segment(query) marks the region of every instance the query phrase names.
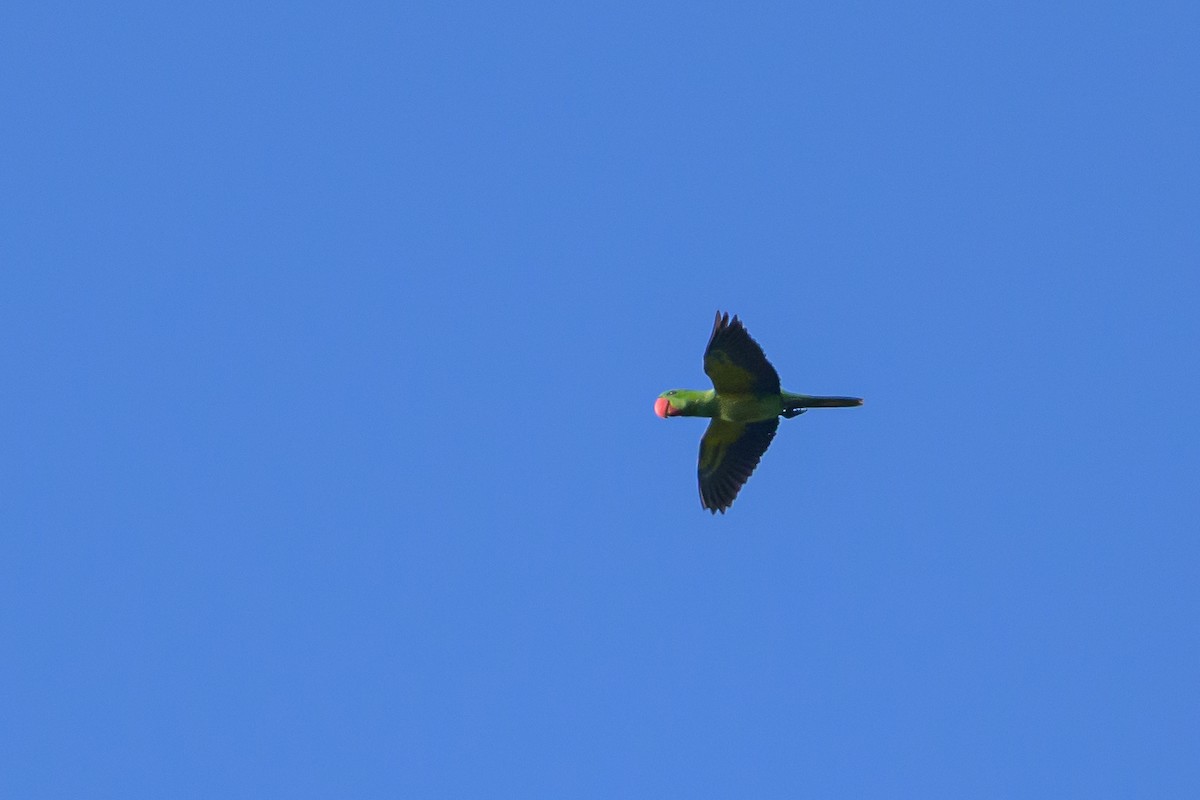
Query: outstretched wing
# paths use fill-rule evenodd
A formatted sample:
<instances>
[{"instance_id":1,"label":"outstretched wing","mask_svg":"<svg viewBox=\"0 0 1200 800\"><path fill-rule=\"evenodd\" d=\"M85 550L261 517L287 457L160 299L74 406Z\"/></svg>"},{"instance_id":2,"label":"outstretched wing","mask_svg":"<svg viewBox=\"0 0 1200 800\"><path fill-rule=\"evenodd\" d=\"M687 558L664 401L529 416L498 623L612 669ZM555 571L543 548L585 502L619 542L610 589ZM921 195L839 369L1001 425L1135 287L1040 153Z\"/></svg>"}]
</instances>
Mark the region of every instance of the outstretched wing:
<instances>
[{"instance_id":1,"label":"outstretched wing","mask_svg":"<svg viewBox=\"0 0 1200 800\"><path fill-rule=\"evenodd\" d=\"M732 504L743 484L747 481L774 437L780 419L776 417L761 422L741 424L714 418L703 436L700 447L698 473L700 494L703 508L722 513Z\"/></svg>"},{"instance_id":2,"label":"outstretched wing","mask_svg":"<svg viewBox=\"0 0 1200 800\"><path fill-rule=\"evenodd\" d=\"M750 393L759 395L780 393L780 382L778 374L766 358L761 348L750 336L737 316L730 320L729 315L717 312L715 324L704 357L704 369L718 393Z\"/></svg>"}]
</instances>

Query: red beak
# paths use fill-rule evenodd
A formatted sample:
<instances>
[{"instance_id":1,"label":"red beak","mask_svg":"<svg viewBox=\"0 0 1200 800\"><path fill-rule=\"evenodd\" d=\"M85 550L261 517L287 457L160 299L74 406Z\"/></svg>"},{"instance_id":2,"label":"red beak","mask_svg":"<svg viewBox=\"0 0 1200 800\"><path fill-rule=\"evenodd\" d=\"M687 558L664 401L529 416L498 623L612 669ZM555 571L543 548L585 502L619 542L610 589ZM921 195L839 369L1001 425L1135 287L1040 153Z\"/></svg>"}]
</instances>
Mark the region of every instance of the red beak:
<instances>
[{"instance_id":1,"label":"red beak","mask_svg":"<svg viewBox=\"0 0 1200 800\"><path fill-rule=\"evenodd\" d=\"M660 417L666 419L674 410L667 399L663 397L660 397L656 399L654 407L655 413Z\"/></svg>"}]
</instances>

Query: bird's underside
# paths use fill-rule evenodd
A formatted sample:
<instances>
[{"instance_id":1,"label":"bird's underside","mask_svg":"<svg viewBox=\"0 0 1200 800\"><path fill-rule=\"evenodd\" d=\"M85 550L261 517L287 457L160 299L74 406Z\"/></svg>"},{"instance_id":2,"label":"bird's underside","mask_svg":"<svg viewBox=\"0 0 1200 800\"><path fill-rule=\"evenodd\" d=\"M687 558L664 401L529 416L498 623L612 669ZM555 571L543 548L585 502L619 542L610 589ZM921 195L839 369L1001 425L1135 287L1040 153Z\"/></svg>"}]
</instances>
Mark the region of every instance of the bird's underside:
<instances>
[{"instance_id":1,"label":"bird's underside","mask_svg":"<svg viewBox=\"0 0 1200 800\"><path fill-rule=\"evenodd\" d=\"M698 481L702 507L714 513L725 513L755 469L776 433L780 417L792 418L813 407L839 407L861 405L860 398L800 395L782 391L778 374L738 318L718 312L704 357L704 369L715 387L712 391L674 390L663 393L656 401L655 410L661 417L684 416L710 417L711 421L701 441L698 463Z\"/></svg>"},{"instance_id":2,"label":"bird's underside","mask_svg":"<svg viewBox=\"0 0 1200 800\"><path fill-rule=\"evenodd\" d=\"M711 511L724 513L732 504L774 438L779 423L777 412L761 420L742 422L713 418L701 440L698 464L698 483L702 507ZM738 318L718 312L704 357L704 369L712 381L717 395L735 395L746 399L728 406L753 407L757 398L780 394L780 378L761 348L748 333ZM743 412L732 417L754 416L753 412Z\"/></svg>"}]
</instances>

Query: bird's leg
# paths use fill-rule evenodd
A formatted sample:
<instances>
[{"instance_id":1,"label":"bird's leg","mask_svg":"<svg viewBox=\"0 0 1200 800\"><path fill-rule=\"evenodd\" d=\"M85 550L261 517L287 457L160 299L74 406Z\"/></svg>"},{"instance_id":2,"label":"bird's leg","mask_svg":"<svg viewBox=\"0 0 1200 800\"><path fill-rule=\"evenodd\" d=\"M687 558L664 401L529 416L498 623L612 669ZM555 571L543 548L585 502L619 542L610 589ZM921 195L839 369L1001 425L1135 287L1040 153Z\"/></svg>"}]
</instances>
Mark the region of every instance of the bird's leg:
<instances>
[{"instance_id":1,"label":"bird's leg","mask_svg":"<svg viewBox=\"0 0 1200 800\"><path fill-rule=\"evenodd\" d=\"M790 419L804 413L808 410L804 408L798 409L786 410L781 413L782 417Z\"/></svg>"}]
</instances>

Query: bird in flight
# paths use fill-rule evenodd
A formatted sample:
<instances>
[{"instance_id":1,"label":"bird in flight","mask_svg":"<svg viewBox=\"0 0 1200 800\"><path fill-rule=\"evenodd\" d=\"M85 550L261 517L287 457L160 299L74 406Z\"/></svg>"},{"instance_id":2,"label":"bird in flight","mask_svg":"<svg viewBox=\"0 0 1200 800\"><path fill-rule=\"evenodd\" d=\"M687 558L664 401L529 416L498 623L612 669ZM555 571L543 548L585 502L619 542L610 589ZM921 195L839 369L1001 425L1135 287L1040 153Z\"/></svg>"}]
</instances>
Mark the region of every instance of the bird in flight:
<instances>
[{"instance_id":1,"label":"bird in flight","mask_svg":"<svg viewBox=\"0 0 1200 800\"><path fill-rule=\"evenodd\" d=\"M703 508L724 514L754 470L776 433L780 417L791 418L804 413L808 408L861 406L862 398L813 396L782 391L778 374L736 315L732 319L718 310L710 339L704 355L704 370L713 383L713 390L676 389L664 392L655 401L654 410L659 417L692 416L712 418L700 444L698 472L700 497Z\"/></svg>"}]
</instances>

